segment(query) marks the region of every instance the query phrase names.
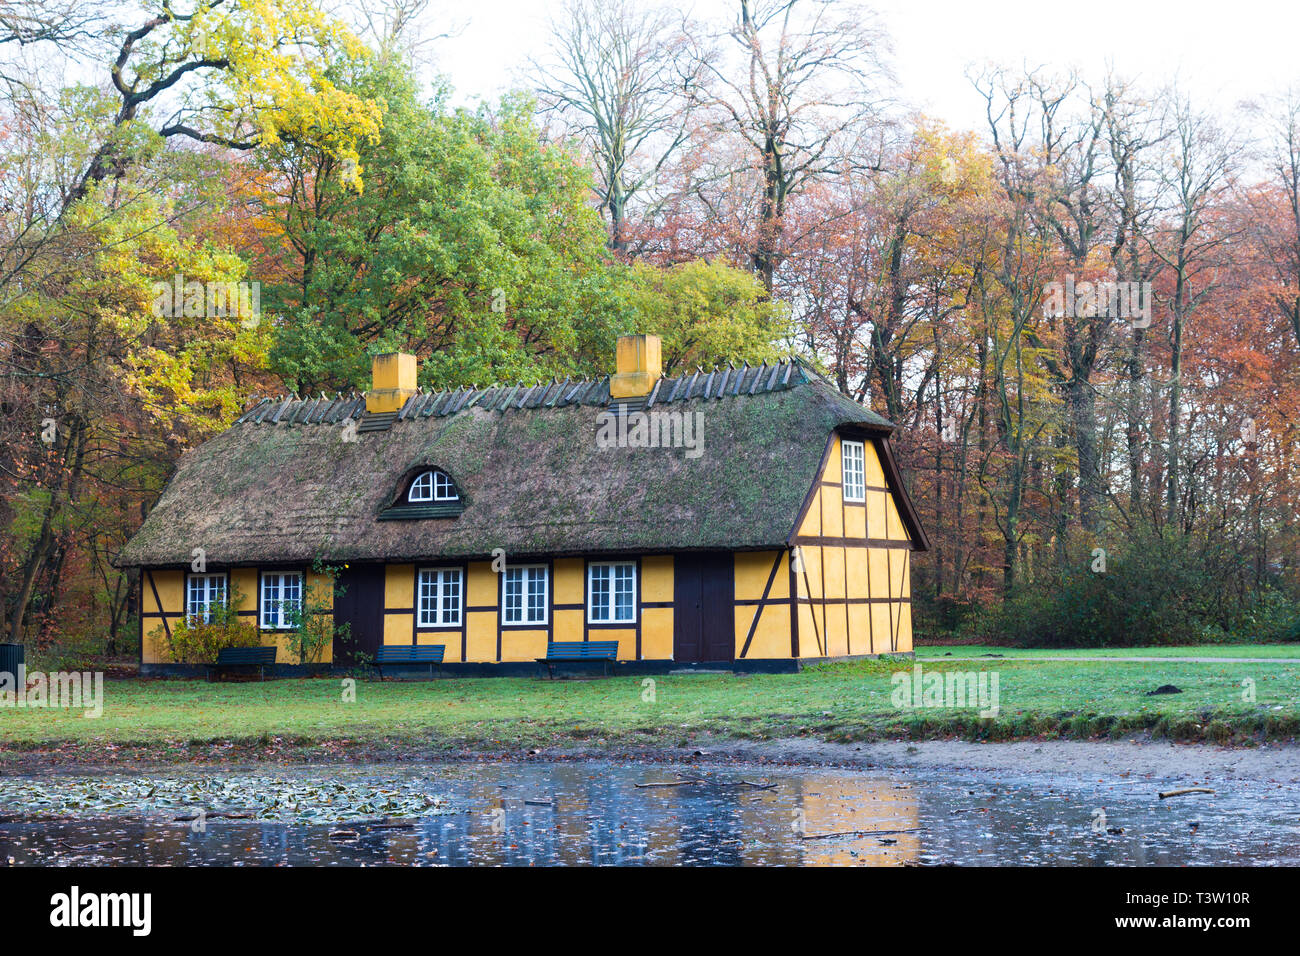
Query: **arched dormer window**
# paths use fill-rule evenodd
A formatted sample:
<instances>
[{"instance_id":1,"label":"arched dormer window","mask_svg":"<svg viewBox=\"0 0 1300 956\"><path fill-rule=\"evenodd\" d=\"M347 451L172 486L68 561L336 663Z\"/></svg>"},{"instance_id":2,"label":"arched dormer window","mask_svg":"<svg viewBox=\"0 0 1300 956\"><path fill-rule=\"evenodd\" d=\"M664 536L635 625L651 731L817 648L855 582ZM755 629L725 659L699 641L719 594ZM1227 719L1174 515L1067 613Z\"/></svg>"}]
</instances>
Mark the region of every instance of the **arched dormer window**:
<instances>
[{"instance_id":1,"label":"arched dormer window","mask_svg":"<svg viewBox=\"0 0 1300 956\"><path fill-rule=\"evenodd\" d=\"M453 481L443 472L436 469L419 473L412 481L407 494L407 502L414 503L454 502L459 500L459 494Z\"/></svg>"},{"instance_id":2,"label":"arched dormer window","mask_svg":"<svg viewBox=\"0 0 1300 956\"><path fill-rule=\"evenodd\" d=\"M397 481L386 504L377 515L377 520L419 520L457 517L466 509L467 500L450 475L439 469L420 464L412 467Z\"/></svg>"}]
</instances>

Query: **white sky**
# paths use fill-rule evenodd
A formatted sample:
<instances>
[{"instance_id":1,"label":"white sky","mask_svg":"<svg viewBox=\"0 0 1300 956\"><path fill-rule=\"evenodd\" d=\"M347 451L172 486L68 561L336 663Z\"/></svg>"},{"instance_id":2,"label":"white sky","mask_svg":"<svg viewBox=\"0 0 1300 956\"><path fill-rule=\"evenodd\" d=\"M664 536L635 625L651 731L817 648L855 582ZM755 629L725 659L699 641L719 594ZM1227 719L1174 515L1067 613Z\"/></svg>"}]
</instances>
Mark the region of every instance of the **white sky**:
<instances>
[{"instance_id":1,"label":"white sky","mask_svg":"<svg viewBox=\"0 0 1300 956\"><path fill-rule=\"evenodd\" d=\"M1083 3L1041 0L877 0L874 4L893 40L901 96L953 126L984 131L981 102L965 77L966 66L990 61L1015 66L1079 67L1088 76L1099 77L1111 62L1120 75L1138 78L1144 85L1159 86L1177 79L1200 106L1230 117L1239 101L1300 86L1300 61L1295 54L1300 32L1300 4L1293 0L1089 0ZM436 68L452 80L459 101L494 96L511 87L517 68L542 44L548 21L558 7L556 0L474 0L469 4L446 0L430 26L449 19L464 24L463 32L435 47ZM684 0L700 19L722 19L733 17L737 0Z\"/></svg>"}]
</instances>

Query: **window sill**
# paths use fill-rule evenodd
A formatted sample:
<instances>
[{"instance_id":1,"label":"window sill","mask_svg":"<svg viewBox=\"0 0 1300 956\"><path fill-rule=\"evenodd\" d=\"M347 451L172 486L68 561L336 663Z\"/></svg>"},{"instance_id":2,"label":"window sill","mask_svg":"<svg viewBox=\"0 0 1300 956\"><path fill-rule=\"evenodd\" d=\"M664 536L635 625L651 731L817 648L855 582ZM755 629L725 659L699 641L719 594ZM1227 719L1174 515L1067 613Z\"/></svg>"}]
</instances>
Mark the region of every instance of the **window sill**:
<instances>
[{"instance_id":1,"label":"window sill","mask_svg":"<svg viewBox=\"0 0 1300 956\"><path fill-rule=\"evenodd\" d=\"M438 503L404 504L391 506L378 514L377 520L385 521L396 520L420 520L430 518L455 517L464 511L464 504L460 501Z\"/></svg>"}]
</instances>

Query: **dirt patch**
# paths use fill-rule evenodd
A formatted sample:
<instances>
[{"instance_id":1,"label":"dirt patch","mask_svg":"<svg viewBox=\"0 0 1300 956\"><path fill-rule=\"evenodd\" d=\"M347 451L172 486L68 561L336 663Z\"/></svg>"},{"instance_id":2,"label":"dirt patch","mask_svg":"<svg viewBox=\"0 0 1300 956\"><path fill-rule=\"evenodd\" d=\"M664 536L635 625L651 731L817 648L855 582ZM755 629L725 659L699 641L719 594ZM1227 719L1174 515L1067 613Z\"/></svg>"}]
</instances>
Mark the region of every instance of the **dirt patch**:
<instances>
[{"instance_id":1,"label":"dirt patch","mask_svg":"<svg viewBox=\"0 0 1300 956\"><path fill-rule=\"evenodd\" d=\"M1065 740L977 743L947 740L842 744L803 739L782 740L762 743L728 742L725 750L733 759L825 764L852 767L901 767L1027 773L1060 773L1200 778L1204 776L1300 783L1300 746L1289 744L1265 744L1251 748L1232 748L1203 744L1186 744L1156 741L1143 736L1113 741L1079 741Z\"/></svg>"},{"instance_id":2,"label":"dirt patch","mask_svg":"<svg viewBox=\"0 0 1300 956\"><path fill-rule=\"evenodd\" d=\"M734 763L839 767L856 769L889 768L943 769L962 771L1093 775L1101 777L1147 777L1201 779L1243 779L1300 784L1300 745L1267 743L1244 749L1153 740L1144 735L1109 741L1038 740L992 743L949 740L834 743L804 738L752 741L720 739L704 735L679 746L638 745L612 741L591 746L555 746L491 748L336 741L320 746L303 747L274 739L268 744L204 744L169 750L165 755L153 746L85 750L37 750L0 752L0 774L86 773L91 772L143 773L186 766L230 769L246 767L468 761L530 761L628 760L671 763Z\"/></svg>"}]
</instances>

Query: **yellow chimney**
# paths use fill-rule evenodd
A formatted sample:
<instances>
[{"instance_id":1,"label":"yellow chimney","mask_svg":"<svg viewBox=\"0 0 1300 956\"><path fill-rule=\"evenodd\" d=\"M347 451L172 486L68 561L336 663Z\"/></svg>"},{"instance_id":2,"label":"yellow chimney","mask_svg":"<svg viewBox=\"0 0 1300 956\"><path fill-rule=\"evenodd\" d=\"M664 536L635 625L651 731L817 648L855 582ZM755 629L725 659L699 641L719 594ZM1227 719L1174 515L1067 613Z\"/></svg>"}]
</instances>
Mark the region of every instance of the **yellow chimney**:
<instances>
[{"instance_id":1,"label":"yellow chimney","mask_svg":"<svg viewBox=\"0 0 1300 956\"><path fill-rule=\"evenodd\" d=\"M610 387L612 399L634 398L648 395L662 374L661 341L658 336L645 334L620 336L617 341L616 360L616 372L611 378Z\"/></svg>"},{"instance_id":2,"label":"yellow chimney","mask_svg":"<svg viewBox=\"0 0 1300 956\"><path fill-rule=\"evenodd\" d=\"M415 355L404 353L391 353L372 356L372 384L366 395L366 409L368 413L398 412L417 389L417 363Z\"/></svg>"}]
</instances>

